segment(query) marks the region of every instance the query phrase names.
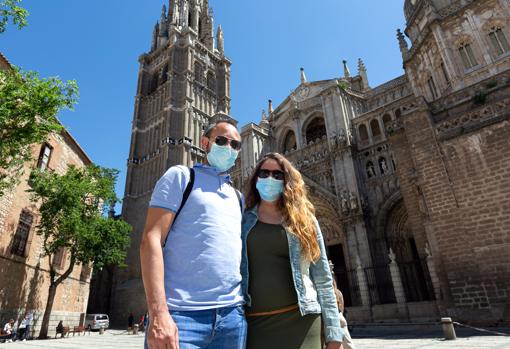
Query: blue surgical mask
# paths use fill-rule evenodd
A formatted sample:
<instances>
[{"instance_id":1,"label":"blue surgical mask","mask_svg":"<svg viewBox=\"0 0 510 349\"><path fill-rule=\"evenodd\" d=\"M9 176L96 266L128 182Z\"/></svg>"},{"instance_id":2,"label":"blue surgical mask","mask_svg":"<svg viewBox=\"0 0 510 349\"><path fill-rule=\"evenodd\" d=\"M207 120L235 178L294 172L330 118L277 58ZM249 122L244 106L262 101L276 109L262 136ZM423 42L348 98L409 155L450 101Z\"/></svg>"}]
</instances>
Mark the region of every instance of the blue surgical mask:
<instances>
[{"instance_id":1,"label":"blue surgical mask","mask_svg":"<svg viewBox=\"0 0 510 349\"><path fill-rule=\"evenodd\" d=\"M209 164L216 169L221 172L225 172L234 166L236 160L238 156L238 151L232 149L229 145L221 146L217 145L216 143L212 143L211 151L207 154L207 159Z\"/></svg>"},{"instance_id":2,"label":"blue surgical mask","mask_svg":"<svg viewBox=\"0 0 510 349\"><path fill-rule=\"evenodd\" d=\"M271 177L266 178L258 178L256 185L256 187L261 197L265 201L272 202L278 200L281 196L283 192L284 184L284 180L276 180Z\"/></svg>"}]
</instances>

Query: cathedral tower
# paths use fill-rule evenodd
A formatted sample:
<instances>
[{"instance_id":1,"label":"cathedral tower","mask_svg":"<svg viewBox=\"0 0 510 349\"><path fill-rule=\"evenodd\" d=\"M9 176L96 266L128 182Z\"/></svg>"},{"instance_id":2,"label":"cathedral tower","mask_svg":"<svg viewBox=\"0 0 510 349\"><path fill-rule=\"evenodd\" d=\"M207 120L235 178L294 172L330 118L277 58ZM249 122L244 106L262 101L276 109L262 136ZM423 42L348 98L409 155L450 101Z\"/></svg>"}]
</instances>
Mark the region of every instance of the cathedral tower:
<instances>
[{"instance_id":1,"label":"cathedral tower","mask_svg":"<svg viewBox=\"0 0 510 349\"><path fill-rule=\"evenodd\" d=\"M207 0L170 0L168 8L164 5L160 17L154 28L150 52L141 54L133 121L122 217L133 226L131 245L126 261L127 267L116 272L112 286L110 313L115 323L121 321L131 312L141 314L146 311L144 292L141 277L139 258L139 246L151 193L156 182L169 167L179 164L190 166L194 163L201 162L205 155L199 144L202 131L212 117L219 115L227 118L230 111L230 70L231 62L224 54L223 30L219 29L215 43L213 16Z\"/></svg>"}]
</instances>

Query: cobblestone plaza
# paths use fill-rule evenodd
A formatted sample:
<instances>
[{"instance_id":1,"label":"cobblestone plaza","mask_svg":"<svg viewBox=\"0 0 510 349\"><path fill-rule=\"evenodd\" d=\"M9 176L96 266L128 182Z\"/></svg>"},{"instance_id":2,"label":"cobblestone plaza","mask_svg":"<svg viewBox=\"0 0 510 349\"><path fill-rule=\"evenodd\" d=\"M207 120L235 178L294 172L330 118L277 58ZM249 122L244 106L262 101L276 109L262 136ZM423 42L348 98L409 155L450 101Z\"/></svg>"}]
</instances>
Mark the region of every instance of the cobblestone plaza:
<instances>
[{"instance_id":1,"label":"cobblestone plaza","mask_svg":"<svg viewBox=\"0 0 510 349\"><path fill-rule=\"evenodd\" d=\"M353 332L353 339L358 349L413 349L424 348L487 349L510 349L510 336L485 335L481 332L469 329L456 328L458 340L446 341L441 338L442 334L440 327L394 326L370 326L366 327L354 327ZM103 335L99 335L96 331L89 335L44 341L36 340L25 342L17 342L5 344L0 344L0 348L30 349L35 348L70 349L100 348L105 349L116 348L143 348L143 334L135 335L128 335L125 331L115 330L109 330ZM499 329L496 331L510 334L510 328L506 329Z\"/></svg>"}]
</instances>

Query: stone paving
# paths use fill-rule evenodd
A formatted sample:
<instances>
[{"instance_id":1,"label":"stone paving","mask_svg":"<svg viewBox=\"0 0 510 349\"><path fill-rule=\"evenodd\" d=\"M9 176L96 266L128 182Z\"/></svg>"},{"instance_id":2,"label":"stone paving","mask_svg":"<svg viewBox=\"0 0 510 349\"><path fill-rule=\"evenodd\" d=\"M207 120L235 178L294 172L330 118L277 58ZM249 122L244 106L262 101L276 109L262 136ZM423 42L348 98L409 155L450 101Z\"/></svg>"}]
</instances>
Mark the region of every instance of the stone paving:
<instances>
[{"instance_id":1,"label":"stone paving","mask_svg":"<svg viewBox=\"0 0 510 349\"><path fill-rule=\"evenodd\" d=\"M352 332L357 349L441 349L446 348L457 349L510 349L510 336L485 335L481 332L468 329L456 328L458 340L448 341L441 339L441 331L439 327L430 327L422 328L405 326L401 327L393 326L369 326L354 328ZM51 348L58 349L82 349L89 348L120 349L143 348L143 334L135 335L128 335L126 331L114 330L107 330L104 335L94 332L90 335L78 336L61 339L43 340L32 340L25 342L19 342L0 344L0 349L8 348L17 349ZM510 333L510 329L504 329L498 328L498 332Z\"/></svg>"},{"instance_id":2,"label":"stone paving","mask_svg":"<svg viewBox=\"0 0 510 349\"><path fill-rule=\"evenodd\" d=\"M510 328L497 328L490 330L509 334L506 336L496 335L465 328L455 327L457 339L447 341L443 339L442 332L440 325L434 326L379 326L375 325L358 328L354 328L352 332L353 341L358 349L423 349L436 348L440 349L444 348L459 349L510 349Z\"/></svg>"}]
</instances>

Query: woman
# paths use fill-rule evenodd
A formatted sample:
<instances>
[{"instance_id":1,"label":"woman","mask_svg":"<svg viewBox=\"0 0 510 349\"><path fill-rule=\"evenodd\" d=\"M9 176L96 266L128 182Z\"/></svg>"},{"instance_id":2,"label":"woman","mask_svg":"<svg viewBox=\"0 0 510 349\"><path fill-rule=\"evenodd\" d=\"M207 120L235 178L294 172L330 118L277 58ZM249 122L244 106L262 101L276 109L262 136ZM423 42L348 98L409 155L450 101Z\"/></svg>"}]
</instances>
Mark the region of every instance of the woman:
<instances>
[{"instance_id":1,"label":"woman","mask_svg":"<svg viewBox=\"0 0 510 349\"><path fill-rule=\"evenodd\" d=\"M277 153L269 153L262 158L249 181L246 196L246 211L243 216L243 256L241 267L243 278L242 286L247 304L246 313L248 324L248 336L247 349L321 349L321 313L324 322L327 349L340 349L343 336L329 266L320 229L314 215L314 207L308 199L304 183L300 174L287 159Z\"/></svg>"}]
</instances>

